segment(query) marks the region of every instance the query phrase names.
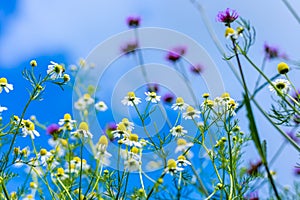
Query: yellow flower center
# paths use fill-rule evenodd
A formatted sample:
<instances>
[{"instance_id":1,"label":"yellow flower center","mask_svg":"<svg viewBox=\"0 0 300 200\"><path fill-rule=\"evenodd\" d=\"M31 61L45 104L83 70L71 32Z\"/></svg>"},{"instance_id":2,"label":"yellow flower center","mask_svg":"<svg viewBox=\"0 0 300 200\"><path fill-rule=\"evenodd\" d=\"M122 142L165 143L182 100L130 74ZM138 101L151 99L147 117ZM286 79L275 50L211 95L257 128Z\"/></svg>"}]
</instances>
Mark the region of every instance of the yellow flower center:
<instances>
[{"instance_id":1,"label":"yellow flower center","mask_svg":"<svg viewBox=\"0 0 300 200\"><path fill-rule=\"evenodd\" d=\"M152 98L156 98L156 93L154 92L152 92L148 95Z\"/></svg>"},{"instance_id":2,"label":"yellow flower center","mask_svg":"<svg viewBox=\"0 0 300 200\"><path fill-rule=\"evenodd\" d=\"M280 62L277 67L279 75L280 74L286 74L289 70L289 66L284 62Z\"/></svg>"},{"instance_id":3,"label":"yellow flower center","mask_svg":"<svg viewBox=\"0 0 300 200\"><path fill-rule=\"evenodd\" d=\"M79 126L79 129L86 131L90 130L89 129L89 127L87 123L85 122L81 122Z\"/></svg>"},{"instance_id":4,"label":"yellow flower center","mask_svg":"<svg viewBox=\"0 0 300 200\"><path fill-rule=\"evenodd\" d=\"M98 143L106 146L108 145L108 140L106 136L104 135L103 134L100 138Z\"/></svg>"},{"instance_id":5,"label":"yellow flower center","mask_svg":"<svg viewBox=\"0 0 300 200\"><path fill-rule=\"evenodd\" d=\"M43 148L40 150L40 155L43 156L47 154L47 150Z\"/></svg>"},{"instance_id":6,"label":"yellow flower center","mask_svg":"<svg viewBox=\"0 0 300 200\"><path fill-rule=\"evenodd\" d=\"M6 86L7 82L8 83L6 78L2 77L4 78L0 78L0 86L4 86L2 87Z\"/></svg>"},{"instance_id":7,"label":"yellow flower center","mask_svg":"<svg viewBox=\"0 0 300 200\"><path fill-rule=\"evenodd\" d=\"M135 98L135 93L131 91L132 92L128 92L127 94L130 101L133 101Z\"/></svg>"},{"instance_id":8,"label":"yellow flower center","mask_svg":"<svg viewBox=\"0 0 300 200\"><path fill-rule=\"evenodd\" d=\"M222 94L221 97L224 98L230 98L230 94L226 92Z\"/></svg>"},{"instance_id":9,"label":"yellow flower center","mask_svg":"<svg viewBox=\"0 0 300 200\"><path fill-rule=\"evenodd\" d=\"M78 157L74 157L73 160L77 163L78 163L82 160Z\"/></svg>"},{"instance_id":10,"label":"yellow flower center","mask_svg":"<svg viewBox=\"0 0 300 200\"><path fill-rule=\"evenodd\" d=\"M64 116L64 120L66 121L70 121L72 119L70 114L68 113L67 112Z\"/></svg>"},{"instance_id":11,"label":"yellow flower center","mask_svg":"<svg viewBox=\"0 0 300 200\"><path fill-rule=\"evenodd\" d=\"M207 98L211 95L209 93L205 93L201 96L204 98Z\"/></svg>"},{"instance_id":12,"label":"yellow flower center","mask_svg":"<svg viewBox=\"0 0 300 200\"><path fill-rule=\"evenodd\" d=\"M167 162L167 167L170 169L175 169L177 166L176 161L173 159L169 159Z\"/></svg>"},{"instance_id":13,"label":"yellow flower center","mask_svg":"<svg viewBox=\"0 0 300 200\"><path fill-rule=\"evenodd\" d=\"M124 131L122 132L126 131L126 126L122 123L120 123L119 125L118 123L117 130L122 131Z\"/></svg>"},{"instance_id":14,"label":"yellow flower center","mask_svg":"<svg viewBox=\"0 0 300 200\"><path fill-rule=\"evenodd\" d=\"M139 153L139 149L135 147L132 147L131 152L135 154L138 154Z\"/></svg>"},{"instance_id":15,"label":"yellow flower center","mask_svg":"<svg viewBox=\"0 0 300 200\"><path fill-rule=\"evenodd\" d=\"M24 120L25 126L29 131L31 131L35 130L35 125L29 120Z\"/></svg>"},{"instance_id":16,"label":"yellow flower center","mask_svg":"<svg viewBox=\"0 0 300 200\"><path fill-rule=\"evenodd\" d=\"M33 182L30 182L30 188L35 188L36 186L37 185Z\"/></svg>"},{"instance_id":17,"label":"yellow flower center","mask_svg":"<svg viewBox=\"0 0 300 200\"><path fill-rule=\"evenodd\" d=\"M191 106L188 106L186 110L187 113L194 113L195 109Z\"/></svg>"},{"instance_id":18,"label":"yellow flower center","mask_svg":"<svg viewBox=\"0 0 300 200\"><path fill-rule=\"evenodd\" d=\"M225 37L227 37L234 34L235 32L235 30L233 28L227 27L225 31Z\"/></svg>"},{"instance_id":19,"label":"yellow flower center","mask_svg":"<svg viewBox=\"0 0 300 200\"><path fill-rule=\"evenodd\" d=\"M181 155L180 156L179 155L177 159L180 160L186 160L185 156Z\"/></svg>"},{"instance_id":20,"label":"yellow flower center","mask_svg":"<svg viewBox=\"0 0 300 200\"><path fill-rule=\"evenodd\" d=\"M210 107L214 105L214 101L212 100L207 99L207 100L204 101L205 104Z\"/></svg>"},{"instance_id":21,"label":"yellow flower center","mask_svg":"<svg viewBox=\"0 0 300 200\"><path fill-rule=\"evenodd\" d=\"M178 97L176 100L176 104L184 104L184 101L182 97Z\"/></svg>"},{"instance_id":22,"label":"yellow flower center","mask_svg":"<svg viewBox=\"0 0 300 200\"><path fill-rule=\"evenodd\" d=\"M228 102L229 106L231 106L234 110L236 107L236 103L233 99Z\"/></svg>"},{"instance_id":23,"label":"yellow flower center","mask_svg":"<svg viewBox=\"0 0 300 200\"><path fill-rule=\"evenodd\" d=\"M30 64L32 67L36 67L37 65L37 61L36 60L32 60L31 59Z\"/></svg>"},{"instance_id":24,"label":"yellow flower center","mask_svg":"<svg viewBox=\"0 0 300 200\"><path fill-rule=\"evenodd\" d=\"M179 138L177 141L177 145L179 146L184 145L188 144L187 143L185 139Z\"/></svg>"},{"instance_id":25,"label":"yellow flower center","mask_svg":"<svg viewBox=\"0 0 300 200\"><path fill-rule=\"evenodd\" d=\"M56 74L57 73L64 72L64 67L61 65L57 64L54 66L54 70Z\"/></svg>"},{"instance_id":26,"label":"yellow flower center","mask_svg":"<svg viewBox=\"0 0 300 200\"><path fill-rule=\"evenodd\" d=\"M64 169L60 167L60 168L57 169L57 175L60 176L64 175Z\"/></svg>"},{"instance_id":27,"label":"yellow flower center","mask_svg":"<svg viewBox=\"0 0 300 200\"><path fill-rule=\"evenodd\" d=\"M136 134L130 134L129 139L129 140L137 142L138 140L138 135Z\"/></svg>"},{"instance_id":28,"label":"yellow flower center","mask_svg":"<svg viewBox=\"0 0 300 200\"><path fill-rule=\"evenodd\" d=\"M65 148L68 144L67 140L64 139L60 139L61 144L62 144Z\"/></svg>"}]
</instances>

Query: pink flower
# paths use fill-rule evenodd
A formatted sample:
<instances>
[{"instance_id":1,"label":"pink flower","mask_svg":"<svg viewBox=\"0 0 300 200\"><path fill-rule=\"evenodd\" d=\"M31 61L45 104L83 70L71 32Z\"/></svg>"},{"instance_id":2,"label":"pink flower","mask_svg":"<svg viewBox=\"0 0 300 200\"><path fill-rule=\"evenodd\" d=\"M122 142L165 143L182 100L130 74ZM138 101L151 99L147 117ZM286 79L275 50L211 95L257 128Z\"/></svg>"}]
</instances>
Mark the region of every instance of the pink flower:
<instances>
[{"instance_id":1,"label":"pink flower","mask_svg":"<svg viewBox=\"0 0 300 200\"><path fill-rule=\"evenodd\" d=\"M129 16L127 19L127 25L131 28L135 28L139 27L140 23L141 20L139 16Z\"/></svg>"},{"instance_id":2,"label":"pink flower","mask_svg":"<svg viewBox=\"0 0 300 200\"><path fill-rule=\"evenodd\" d=\"M174 98L175 98L173 94L169 93L165 94L163 97L163 101L166 103L172 104L174 100Z\"/></svg>"},{"instance_id":3,"label":"pink flower","mask_svg":"<svg viewBox=\"0 0 300 200\"><path fill-rule=\"evenodd\" d=\"M236 11L229 8L228 8L224 11L220 11L217 16L217 21L225 23L226 27L227 26L231 23L235 21L239 16L237 12Z\"/></svg>"},{"instance_id":4,"label":"pink flower","mask_svg":"<svg viewBox=\"0 0 300 200\"><path fill-rule=\"evenodd\" d=\"M204 69L203 65L199 64L195 64L197 65L192 65L190 69L191 71L192 72L196 74L201 74L202 73Z\"/></svg>"},{"instance_id":5,"label":"pink flower","mask_svg":"<svg viewBox=\"0 0 300 200\"><path fill-rule=\"evenodd\" d=\"M134 53L135 51L138 47L138 43L135 41L133 42L129 42L125 45L122 47L121 46L121 51L126 54Z\"/></svg>"},{"instance_id":6,"label":"pink flower","mask_svg":"<svg viewBox=\"0 0 300 200\"><path fill-rule=\"evenodd\" d=\"M169 51L166 57L166 59L172 62L174 62L178 61L181 57L182 56L186 53L186 47L181 46L179 47L173 48L173 49Z\"/></svg>"}]
</instances>

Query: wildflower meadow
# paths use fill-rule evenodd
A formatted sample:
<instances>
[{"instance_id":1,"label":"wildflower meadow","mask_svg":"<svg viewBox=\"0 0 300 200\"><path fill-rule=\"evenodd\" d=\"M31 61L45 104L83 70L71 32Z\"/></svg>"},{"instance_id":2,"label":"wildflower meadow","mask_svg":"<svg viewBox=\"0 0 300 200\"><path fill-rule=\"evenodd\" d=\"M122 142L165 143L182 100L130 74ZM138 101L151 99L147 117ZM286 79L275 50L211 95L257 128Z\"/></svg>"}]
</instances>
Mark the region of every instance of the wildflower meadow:
<instances>
[{"instance_id":1,"label":"wildflower meadow","mask_svg":"<svg viewBox=\"0 0 300 200\"><path fill-rule=\"evenodd\" d=\"M141 3L132 4L139 14L128 14L116 19L125 26L121 32L105 35L105 39L93 44L81 58L67 59L62 54L33 56L28 49L30 59L23 60L21 66L13 70L3 65L0 69L0 199L17 200L51 199L72 200L117 200L180 199L255 200L259 199L294 200L300 199L300 102L299 77L300 61L298 51L290 56L289 49L282 49L261 36L263 31L270 26L280 26L282 22L260 25L252 23L255 14L243 16L243 12L235 8L233 3L220 9L211 9L217 5L192 0L181 2L182 7L174 5L179 16L171 22L187 27L200 27L205 34L199 33L203 40L176 29L151 24L151 19L156 17L150 7L143 7ZM81 32L88 27L78 26L78 31L68 34L68 24L64 24L65 29L56 29L53 34L41 30L47 22L46 15L60 15L58 7L43 16L44 21L33 31L42 32L35 39L55 35L54 40L42 39L44 43L55 42L62 33L62 39L76 43L75 36L88 43L91 38ZM281 0L281 8L300 29L300 18L295 7L286 0ZM198 17L184 22L180 19L183 6L188 8L185 13L194 12ZM116 11L107 9L105 2L99 3L112 17ZM100 13L104 21L111 25L109 17ZM257 38L266 42L257 44ZM118 5L120 10L128 8ZM14 3L26 6L24 2ZM74 21L80 23L80 17ZM26 33L23 39L26 44Z\"/></svg>"}]
</instances>

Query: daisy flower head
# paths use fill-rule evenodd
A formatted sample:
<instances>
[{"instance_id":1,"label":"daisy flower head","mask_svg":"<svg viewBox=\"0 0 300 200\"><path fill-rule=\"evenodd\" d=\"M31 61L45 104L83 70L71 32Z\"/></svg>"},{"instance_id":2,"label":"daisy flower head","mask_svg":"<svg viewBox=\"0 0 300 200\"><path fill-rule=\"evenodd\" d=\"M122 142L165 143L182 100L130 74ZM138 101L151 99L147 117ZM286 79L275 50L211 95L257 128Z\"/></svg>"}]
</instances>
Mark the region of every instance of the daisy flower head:
<instances>
[{"instance_id":1,"label":"daisy flower head","mask_svg":"<svg viewBox=\"0 0 300 200\"><path fill-rule=\"evenodd\" d=\"M103 112L107 110L108 108L104 101L100 101L95 104L95 109L98 111L102 111Z\"/></svg>"},{"instance_id":2,"label":"daisy flower head","mask_svg":"<svg viewBox=\"0 0 300 200\"><path fill-rule=\"evenodd\" d=\"M27 120L23 120L21 121L25 124L24 125L22 129L23 137L26 137L28 135L33 139L34 139L36 135L38 137L40 136L39 131L38 133L35 129L35 126L33 122L32 123L29 119Z\"/></svg>"},{"instance_id":3,"label":"daisy flower head","mask_svg":"<svg viewBox=\"0 0 300 200\"><path fill-rule=\"evenodd\" d=\"M80 139L83 135L84 138L92 138L93 136L91 132L89 131L89 127L87 123L85 122L81 122L79 125L79 127L76 131L72 132L71 131L71 135L72 135L78 138L79 137Z\"/></svg>"},{"instance_id":4,"label":"daisy flower head","mask_svg":"<svg viewBox=\"0 0 300 200\"><path fill-rule=\"evenodd\" d=\"M228 27L227 27L225 31L225 36L227 39L230 38L237 39L238 37L238 32L233 29L234 28Z\"/></svg>"},{"instance_id":5,"label":"daisy flower head","mask_svg":"<svg viewBox=\"0 0 300 200\"><path fill-rule=\"evenodd\" d=\"M284 62L280 62L277 66L278 73L281 74L285 74L289 72L289 68L288 64L287 64Z\"/></svg>"},{"instance_id":6,"label":"daisy flower head","mask_svg":"<svg viewBox=\"0 0 300 200\"><path fill-rule=\"evenodd\" d=\"M59 120L58 124L61 126L63 126L63 128L70 131L71 129L72 131L76 123L76 120L73 120L70 114L69 113L65 113L67 114L64 114L64 118Z\"/></svg>"},{"instance_id":7,"label":"daisy flower head","mask_svg":"<svg viewBox=\"0 0 300 200\"><path fill-rule=\"evenodd\" d=\"M33 194L29 194L25 196L26 197L21 200L35 200L35 196L34 198Z\"/></svg>"},{"instance_id":8,"label":"daisy flower head","mask_svg":"<svg viewBox=\"0 0 300 200\"><path fill-rule=\"evenodd\" d=\"M194 145L192 142L188 142L184 139L183 138L179 138L177 141L177 147L175 149L175 153L182 152L186 151L186 150Z\"/></svg>"},{"instance_id":9,"label":"daisy flower head","mask_svg":"<svg viewBox=\"0 0 300 200\"><path fill-rule=\"evenodd\" d=\"M179 167L183 166L187 166L192 164L186 159L184 155L180 155L180 157L179 155L176 162Z\"/></svg>"},{"instance_id":10,"label":"daisy flower head","mask_svg":"<svg viewBox=\"0 0 300 200\"><path fill-rule=\"evenodd\" d=\"M60 180L64 180L68 178L69 176L66 174L64 169L60 167L59 169L58 167L56 174L55 174L57 178L62 179Z\"/></svg>"},{"instance_id":11,"label":"daisy flower head","mask_svg":"<svg viewBox=\"0 0 300 200\"><path fill-rule=\"evenodd\" d=\"M194 107L190 106L189 105L186 109L186 111L187 112L183 113L183 118L185 119L189 119L200 118L200 111L195 110Z\"/></svg>"},{"instance_id":12,"label":"daisy flower head","mask_svg":"<svg viewBox=\"0 0 300 200\"><path fill-rule=\"evenodd\" d=\"M129 157L126 161L125 159L124 165L125 169L126 169L130 172L133 172L139 170L141 163L141 162L133 157Z\"/></svg>"},{"instance_id":13,"label":"daisy flower head","mask_svg":"<svg viewBox=\"0 0 300 200\"><path fill-rule=\"evenodd\" d=\"M177 97L176 101L177 102L173 104L171 108L175 110L177 110L177 109L181 111L186 109L188 106L189 105L185 103L182 97Z\"/></svg>"},{"instance_id":14,"label":"daisy flower head","mask_svg":"<svg viewBox=\"0 0 300 200\"><path fill-rule=\"evenodd\" d=\"M41 161L41 163L43 166L47 166L46 165L49 159L52 155L51 153L46 150L47 149L42 148L39 153L38 155Z\"/></svg>"},{"instance_id":15,"label":"daisy flower head","mask_svg":"<svg viewBox=\"0 0 300 200\"><path fill-rule=\"evenodd\" d=\"M145 92L145 94L147 97L146 96L146 101L151 101L153 103L158 103L160 100L161 96L159 96L155 93L157 92Z\"/></svg>"},{"instance_id":16,"label":"daisy flower head","mask_svg":"<svg viewBox=\"0 0 300 200\"><path fill-rule=\"evenodd\" d=\"M123 144L127 145L128 146L134 146L140 148L142 148L142 146L138 139L139 139L138 135L133 133L130 133L128 137L125 137L119 141Z\"/></svg>"},{"instance_id":17,"label":"daisy flower head","mask_svg":"<svg viewBox=\"0 0 300 200\"><path fill-rule=\"evenodd\" d=\"M239 16L237 12L236 11L229 8L228 8L224 11L220 11L217 16L216 20L220 22L225 23L226 26L229 26L229 24L235 21Z\"/></svg>"},{"instance_id":18,"label":"daisy flower head","mask_svg":"<svg viewBox=\"0 0 300 200\"><path fill-rule=\"evenodd\" d=\"M1 113L6 110L7 110L7 107L4 107L0 106L0 113Z\"/></svg>"},{"instance_id":19,"label":"daisy flower head","mask_svg":"<svg viewBox=\"0 0 300 200\"><path fill-rule=\"evenodd\" d=\"M140 102L141 104L141 102L140 98L136 97L135 93L131 91L132 92L128 92L127 95L127 97L126 95L122 101L121 101L123 105L131 106L138 105Z\"/></svg>"},{"instance_id":20,"label":"daisy flower head","mask_svg":"<svg viewBox=\"0 0 300 200\"><path fill-rule=\"evenodd\" d=\"M127 137L129 137L129 129L128 131L126 127L123 123L119 123L117 126L117 129L111 132L113 134L114 138L121 138L122 136Z\"/></svg>"},{"instance_id":21,"label":"daisy flower head","mask_svg":"<svg viewBox=\"0 0 300 200\"><path fill-rule=\"evenodd\" d=\"M132 131L134 128L134 123L129 121L128 118L123 118L122 120L117 126L122 123L126 128L127 130Z\"/></svg>"},{"instance_id":22,"label":"daisy flower head","mask_svg":"<svg viewBox=\"0 0 300 200\"><path fill-rule=\"evenodd\" d=\"M51 77L49 78L53 80L60 78L63 78L63 74L65 70L63 66L55 62L51 61L49 65L48 66L47 74Z\"/></svg>"},{"instance_id":23,"label":"daisy flower head","mask_svg":"<svg viewBox=\"0 0 300 200\"><path fill-rule=\"evenodd\" d=\"M165 173L170 173L172 175L176 174L178 172L183 171L183 168L181 168L177 166L177 162L173 159L169 159L167 162L167 167L165 169Z\"/></svg>"},{"instance_id":24,"label":"daisy flower head","mask_svg":"<svg viewBox=\"0 0 300 200\"><path fill-rule=\"evenodd\" d=\"M291 88L290 83L288 80L284 79L277 79L271 83L273 83L273 85L277 88L275 89L272 85L269 85L269 89L270 91L276 93L274 94L278 94L276 90L276 89L278 90L283 94L288 94L288 92L289 92Z\"/></svg>"},{"instance_id":25,"label":"daisy flower head","mask_svg":"<svg viewBox=\"0 0 300 200\"><path fill-rule=\"evenodd\" d=\"M184 136L187 132L187 130L183 130L185 129L180 125L176 125L178 126L172 128L170 131L173 136L178 137Z\"/></svg>"},{"instance_id":26,"label":"daisy flower head","mask_svg":"<svg viewBox=\"0 0 300 200\"><path fill-rule=\"evenodd\" d=\"M10 90L13 90L13 85L8 83L7 79L3 77L1 78L0 79L0 93L2 93L3 89L7 92L5 93L9 93Z\"/></svg>"}]
</instances>

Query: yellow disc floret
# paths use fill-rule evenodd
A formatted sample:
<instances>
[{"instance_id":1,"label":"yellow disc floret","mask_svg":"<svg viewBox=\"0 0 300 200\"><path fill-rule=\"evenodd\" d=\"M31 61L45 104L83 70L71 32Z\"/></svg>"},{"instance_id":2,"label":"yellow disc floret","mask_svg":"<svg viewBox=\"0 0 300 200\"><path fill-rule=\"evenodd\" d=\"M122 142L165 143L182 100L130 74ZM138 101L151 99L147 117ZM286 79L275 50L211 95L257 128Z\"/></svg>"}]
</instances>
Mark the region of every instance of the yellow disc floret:
<instances>
[{"instance_id":1,"label":"yellow disc floret","mask_svg":"<svg viewBox=\"0 0 300 200\"><path fill-rule=\"evenodd\" d=\"M284 62L280 62L277 67L279 75L280 74L287 74L285 73L289 72L289 66Z\"/></svg>"}]
</instances>

